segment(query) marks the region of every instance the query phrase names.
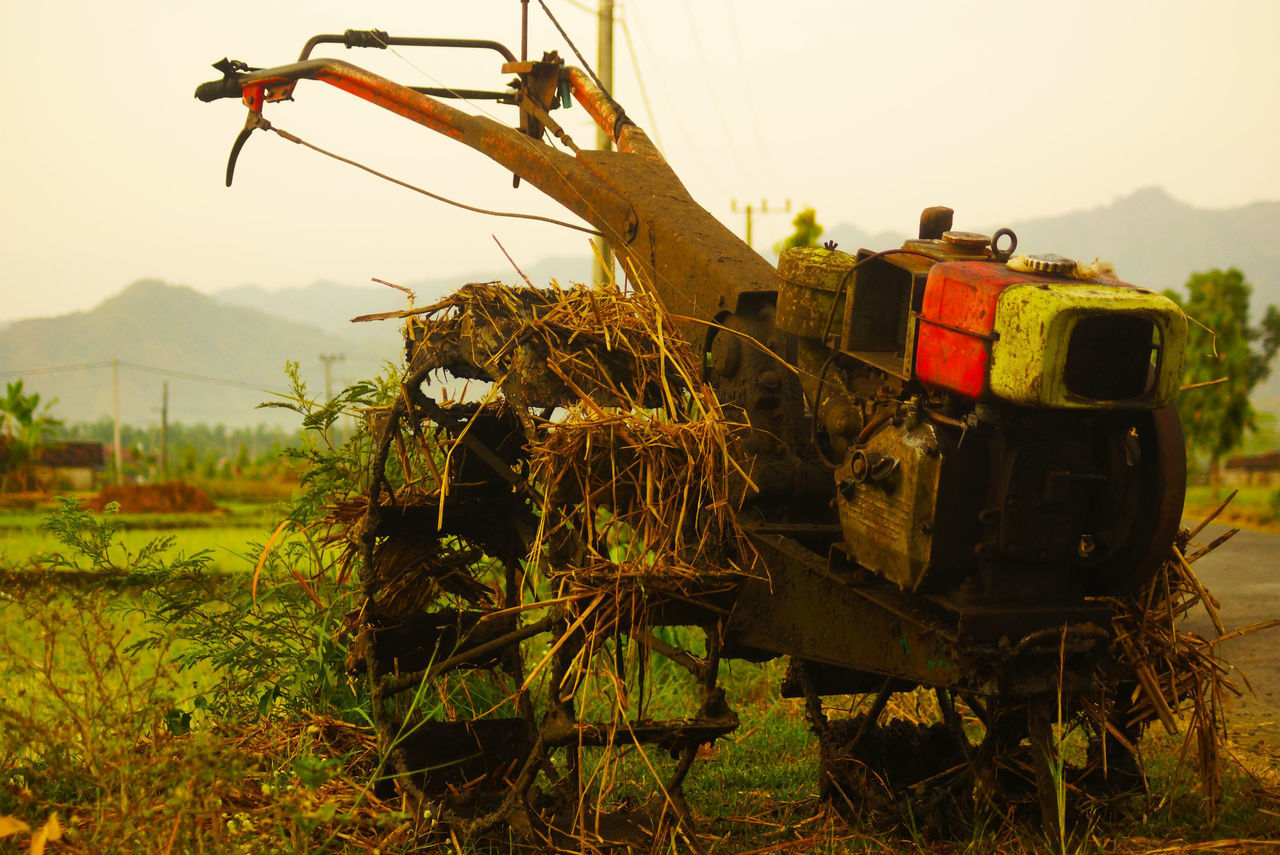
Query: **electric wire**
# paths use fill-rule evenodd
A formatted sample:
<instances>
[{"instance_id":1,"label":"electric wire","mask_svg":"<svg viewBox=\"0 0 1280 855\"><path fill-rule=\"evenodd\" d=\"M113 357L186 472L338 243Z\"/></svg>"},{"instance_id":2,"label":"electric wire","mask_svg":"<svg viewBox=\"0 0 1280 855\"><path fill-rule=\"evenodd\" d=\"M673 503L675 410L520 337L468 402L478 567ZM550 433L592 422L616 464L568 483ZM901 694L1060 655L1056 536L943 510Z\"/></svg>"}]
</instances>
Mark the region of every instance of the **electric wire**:
<instances>
[{"instance_id":1,"label":"electric wire","mask_svg":"<svg viewBox=\"0 0 1280 855\"><path fill-rule=\"evenodd\" d=\"M392 182L430 197L478 212L511 217L536 219L578 230L590 234L603 237L601 232L569 224L562 221L536 215L505 214L467 206L429 192L372 169L355 161L347 159L296 138L294 141ZM500 119L481 105L466 97L431 74L379 37L382 46L406 65L480 114L497 122L504 124ZM597 215L598 220L604 220L592 204L573 185L538 146L542 142L519 133L519 138L533 153L542 158L547 167L561 179L566 187L575 193L584 206ZM269 122L265 126L280 133Z\"/></svg>"},{"instance_id":2,"label":"electric wire","mask_svg":"<svg viewBox=\"0 0 1280 855\"><path fill-rule=\"evenodd\" d=\"M730 130L720 99L715 91L700 34L693 12L692 5L686 0L685 9L689 22L690 33L694 40L695 49L708 91L709 99L714 107L732 157L743 178L748 184L752 183L752 177L747 170L734 142L734 137Z\"/></svg>"},{"instance_id":3,"label":"electric wire","mask_svg":"<svg viewBox=\"0 0 1280 855\"><path fill-rule=\"evenodd\" d=\"M501 121L481 105L472 101L445 84L399 52L394 47L383 42L384 47L408 66L421 74L437 86L450 92L459 100L478 112L496 121ZM604 221L590 201L580 194L567 178L550 160L542 150L535 145L536 141L521 133L518 138L543 160L547 166L563 180L566 187L573 191L587 208L597 215L598 220ZM582 61L588 72L599 86L599 81L578 50L542 0L539 0L540 5L578 58ZM723 186L704 165L704 173L724 192ZM656 278L666 279L655 267L651 272ZM614 102L620 115L624 113L622 107ZM697 146L689 146L697 158ZM669 288L673 284L668 280L664 282ZM363 165L355 164L364 169ZM602 85L600 90L605 91ZM624 263L623 268L628 269Z\"/></svg>"},{"instance_id":4,"label":"electric wire","mask_svg":"<svg viewBox=\"0 0 1280 855\"><path fill-rule=\"evenodd\" d=\"M477 112L495 121L501 121L481 105L476 103L457 92L452 88L443 83L417 64L410 60L392 46L383 42L383 46L408 66L421 74L437 86L451 93L460 101L466 104ZM520 133L519 137L525 145L529 146L531 151L543 159L547 166L563 180L565 185L576 194L583 204L587 208L597 215L597 218L603 221L604 217L600 217L594 206L580 193L576 189L563 173L555 166L541 149L538 141L532 139ZM353 161L348 161L352 164L379 177L385 178L396 183L400 183L398 180L384 175ZM724 192L723 185L716 179L712 173L704 169L704 173ZM564 35L563 29L559 25L541 0L539 1L546 13L552 20ZM646 48L651 54L652 52L644 38L643 33L640 33L640 37ZM658 270L654 269L651 271L655 277L665 279ZM690 146L690 150L694 152L696 159L698 150L696 146ZM581 55L573 45L569 42L570 45L581 60ZM420 189L407 184L403 186L421 192ZM664 283L669 287L673 286L670 281ZM567 35L565 35L566 41L569 41ZM779 357L780 361L786 362ZM618 107L620 113L622 108ZM326 154L331 153L321 151ZM594 72L592 76L594 80ZM335 155L339 159L343 159ZM563 223L558 224L567 225ZM586 231L586 229L580 229Z\"/></svg>"},{"instance_id":5,"label":"electric wire","mask_svg":"<svg viewBox=\"0 0 1280 855\"><path fill-rule=\"evenodd\" d=\"M613 98L612 94L603 84L590 64L585 58L560 24L558 20L546 5L545 0L538 0L540 6L551 22L582 65L595 84L609 100L617 110L620 119L625 116L625 111Z\"/></svg>"},{"instance_id":6,"label":"electric wire","mask_svg":"<svg viewBox=\"0 0 1280 855\"><path fill-rule=\"evenodd\" d=\"M701 149L693 135L683 121L678 110L672 110L671 114L677 129L685 144L685 150L689 152L698 168L699 174L708 180L724 198L728 199L733 195L702 158ZM632 20L641 47L654 71L664 102L670 104L679 103L672 96L662 72L662 67L644 32L638 15Z\"/></svg>"},{"instance_id":7,"label":"electric wire","mask_svg":"<svg viewBox=\"0 0 1280 855\"><path fill-rule=\"evenodd\" d=\"M108 360L98 362L53 366L27 370L11 371L0 371L0 377L20 377L48 374L58 374L110 366L112 362Z\"/></svg>"},{"instance_id":8,"label":"electric wire","mask_svg":"<svg viewBox=\"0 0 1280 855\"><path fill-rule=\"evenodd\" d=\"M763 134L755 101L751 94L753 90L747 83L748 73L736 20L733 0L725 0L730 35L733 43L739 67L740 90L744 93L749 115L751 120L756 144L761 154L767 171L775 186L782 186L779 177L767 148L764 143Z\"/></svg>"},{"instance_id":9,"label":"electric wire","mask_svg":"<svg viewBox=\"0 0 1280 855\"><path fill-rule=\"evenodd\" d=\"M481 105L465 97L439 80L391 46L383 42L383 46L399 59L439 87L448 91L460 101L486 117L503 124L500 119L487 110ZM546 145L523 134L517 134L518 138L535 154L542 158L547 167L561 179L565 187L575 193L584 206L597 216L597 220L604 221L604 219L586 197L581 194L568 179L555 165L538 146Z\"/></svg>"},{"instance_id":10,"label":"electric wire","mask_svg":"<svg viewBox=\"0 0 1280 855\"><path fill-rule=\"evenodd\" d=\"M656 119L648 95L626 19L624 15L619 15L618 20L619 26L623 34L635 76L638 90L648 118L648 126L652 133L655 144L661 152L663 148Z\"/></svg>"},{"instance_id":11,"label":"electric wire","mask_svg":"<svg viewBox=\"0 0 1280 855\"><path fill-rule=\"evenodd\" d=\"M661 152L663 148L657 122L649 98L625 15L627 8L624 4L616 3L614 7L615 21L622 32L634 73L638 89L648 120L646 130L650 132L657 148ZM569 6L598 18L600 13L598 9L594 9L576 0L562 0Z\"/></svg>"},{"instance_id":12,"label":"electric wire","mask_svg":"<svg viewBox=\"0 0 1280 855\"><path fill-rule=\"evenodd\" d=\"M250 389L274 395L280 395L276 391L265 388L262 384L245 381L199 374L120 360L106 360L96 362L49 366L34 369L0 371L0 377L19 377L69 373L115 366L141 372L211 384Z\"/></svg>"},{"instance_id":13,"label":"electric wire","mask_svg":"<svg viewBox=\"0 0 1280 855\"><path fill-rule=\"evenodd\" d=\"M141 372L211 384L250 389L274 395L280 395L276 391L265 388L261 384L244 381L199 374L123 361L118 361L118 366Z\"/></svg>"},{"instance_id":14,"label":"electric wire","mask_svg":"<svg viewBox=\"0 0 1280 855\"><path fill-rule=\"evenodd\" d=\"M469 205L435 193L384 173L364 164L315 145L269 123L264 121L265 129L275 133L284 139L364 171L402 187L455 207L476 213L499 217L532 220L557 225L598 237L603 237L602 233L596 230L546 216L525 213L496 211Z\"/></svg>"}]
</instances>

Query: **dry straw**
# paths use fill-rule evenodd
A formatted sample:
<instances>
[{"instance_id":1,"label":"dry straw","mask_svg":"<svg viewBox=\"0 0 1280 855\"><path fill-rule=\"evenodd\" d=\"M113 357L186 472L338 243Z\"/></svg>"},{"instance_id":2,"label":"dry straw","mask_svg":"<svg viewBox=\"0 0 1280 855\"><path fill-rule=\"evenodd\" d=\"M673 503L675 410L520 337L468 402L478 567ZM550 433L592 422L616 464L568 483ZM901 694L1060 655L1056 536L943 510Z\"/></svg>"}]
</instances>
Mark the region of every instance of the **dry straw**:
<instances>
[{"instance_id":1,"label":"dry straw","mask_svg":"<svg viewBox=\"0 0 1280 855\"><path fill-rule=\"evenodd\" d=\"M1225 699L1242 695L1242 689L1229 677L1234 670L1221 654L1220 644L1231 639L1280 624L1275 620L1227 631L1219 613L1220 604L1200 581L1191 565L1229 540L1238 530L1232 529L1188 555L1187 546L1234 498L1234 492L1195 529L1181 531L1160 569L1135 597L1112 600L1115 644L1120 652L1121 665L1114 684L1132 687L1132 705L1124 722L1107 722L1108 731L1123 743L1126 735L1158 722L1171 736L1179 733L1185 717L1186 731L1182 754L1183 761L1194 753L1201 791L1210 817L1216 815L1222 795L1222 757L1228 756ZM1208 639L1186 628L1184 618L1199 605L1214 628L1214 638Z\"/></svg>"},{"instance_id":2,"label":"dry straw","mask_svg":"<svg viewBox=\"0 0 1280 855\"><path fill-rule=\"evenodd\" d=\"M441 368L456 376L490 381L524 428L527 488L539 512L540 526L529 555L556 582L580 592L608 589L615 596L626 583L677 596L692 596L753 571L754 557L736 520L735 508L751 481L737 462L736 434L742 427L727 418L711 388L701 381L699 364L652 298L612 288L533 289L473 283L410 320L409 333L414 346L410 377ZM448 467L441 467L437 489L448 495ZM496 406L496 394L489 393L489 407Z\"/></svg>"},{"instance_id":3,"label":"dry straw","mask_svg":"<svg viewBox=\"0 0 1280 855\"><path fill-rule=\"evenodd\" d=\"M466 286L438 303L405 314L409 364L398 399L368 416L377 442L366 505L335 507L331 521L348 543L347 558L358 562L368 604L352 618L366 672L374 676L372 696L385 745L412 726L420 699L439 699L448 722L515 714L528 722L534 748L506 772L508 796L493 809L455 818L454 826L476 835L499 822L520 822L518 804L536 801L528 793L538 777L578 792L571 827L585 849L601 834L593 819L609 809L625 762L636 762L652 776L652 822L682 836L687 809L678 790L698 745L649 717L658 711L728 731L736 722L716 685L718 605L724 593L756 570L756 556L736 519L736 508L753 483L740 464L737 425L701 378L702 363L679 336L655 299L611 286L538 289L483 283ZM379 661L373 630L428 616L481 614L471 630L460 629L456 647L413 669ZM693 651L689 631L675 637L653 632L658 609L700 608L707 648ZM650 678L655 657L674 664L687 697L669 698L672 682ZM414 758L393 752L392 763L407 788L415 789ZM458 671L482 649L500 662L500 669ZM588 753L571 746L563 763L552 755L573 733L597 746ZM646 741L673 747L674 767L657 761ZM435 381L452 382L454 395L427 396ZM471 382L467 396L457 396L457 379Z\"/></svg>"}]
</instances>

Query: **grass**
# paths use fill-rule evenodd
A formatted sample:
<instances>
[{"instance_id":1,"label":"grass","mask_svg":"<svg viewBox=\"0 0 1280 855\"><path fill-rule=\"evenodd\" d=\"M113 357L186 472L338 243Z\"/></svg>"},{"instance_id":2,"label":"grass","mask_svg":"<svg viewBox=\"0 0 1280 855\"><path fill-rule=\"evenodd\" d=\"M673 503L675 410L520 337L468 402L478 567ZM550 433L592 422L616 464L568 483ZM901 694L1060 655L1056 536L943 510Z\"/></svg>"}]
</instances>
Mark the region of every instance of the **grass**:
<instances>
[{"instance_id":1,"label":"grass","mask_svg":"<svg viewBox=\"0 0 1280 855\"><path fill-rule=\"evenodd\" d=\"M1276 486L1220 486L1216 488L1205 485L1192 485L1187 487L1184 515L1186 519L1202 519L1219 505L1234 489L1239 491L1218 519L1222 523L1256 529L1280 531L1280 518L1276 498L1280 491Z\"/></svg>"},{"instance_id":2,"label":"grass","mask_svg":"<svg viewBox=\"0 0 1280 855\"><path fill-rule=\"evenodd\" d=\"M261 523L268 526L278 519L277 504L268 502L219 501L217 511L196 513L117 513L114 518L126 529L140 529L153 531L191 528L205 529ZM31 509L0 509L0 534L38 529L56 504L53 500Z\"/></svg>"},{"instance_id":3,"label":"grass","mask_svg":"<svg viewBox=\"0 0 1280 855\"><path fill-rule=\"evenodd\" d=\"M371 732L336 717L300 712L233 719L215 717L196 701L220 675L206 665L180 672L174 665L183 643L170 639L155 649L127 655L125 648L144 633L132 591L61 590L46 585L7 587L0 578L0 816L15 816L36 829L56 812L64 829L66 851L255 852L406 852L428 840L429 823L400 801L381 802L370 789L380 764ZM1032 852L1057 850L1033 832L994 821L976 824L962 840L931 841L905 827L866 822L851 826L818 803L817 750L799 701L778 696L782 664L730 662L721 671L731 704L742 716L739 730L703 751L685 789L712 852ZM1238 748L1249 769L1229 768L1222 811L1209 822L1180 739L1150 733L1142 745L1154 797L1137 801L1119 824L1077 830L1065 849L1077 853L1175 851L1226 839L1280 841L1277 757L1258 745ZM272 527L259 506L243 506L175 528L168 519L126 519L125 539L173 535L184 552L215 545L230 572L248 574L253 564L237 557L251 540L263 540ZM30 530L40 516L15 511L0 516L0 550L18 551L46 542ZM643 772L630 768L637 792L646 791Z\"/></svg>"},{"instance_id":4,"label":"grass","mask_svg":"<svg viewBox=\"0 0 1280 855\"><path fill-rule=\"evenodd\" d=\"M61 593L6 602L4 632L0 640L0 672L7 690L0 699L0 816L13 816L35 829L57 814L68 851L259 852L369 851L381 838L392 838L405 817L392 806L377 805L366 789L372 770L368 735L333 721L265 719L235 728L184 712L199 689L200 673L175 672L169 662L173 649L164 647L149 656L126 655L126 643L139 629L121 617L118 600L100 592L85 596ZM349 845L355 836L368 845Z\"/></svg>"},{"instance_id":5,"label":"grass","mask_svg":"<svg viewBox=\"0 0 1280 855\"><path fill-rule=\"evenodd\" d=\"M369 788L378 762L369 732L326 717L266 717L231 725L207 715L183 716L209 674L177 673L171 668L172 647L143 658L123 657L123 646L140 629L122 610L119 595L48 592L8 598L1 609L0 670L8 690L0 698L0 815L16 815L35 828L54 811L73 833L65 840L79 851L233 851L327 852L410 851L422 831L404 805L379 803ZM850 827L818 804L815 774L818 755L799 702L777 696L781 665L733 663L725 680L731 701L743 719L738 731L704 751L687 784L687 795L715 851L868 852L1047 852L1033 832L978 826L967 840L937 842L880 826ZM1070 842L1070 852L1135 852L1220 839L1277 839L1276 795L1240 770L1227 775L1224 810L1213 824L1205 821L1200 799L1179 767L1180 740L1154 736L1143 742L1154 792L1167 794L1136 805L1135 813L1119 827L1090 829ZM1275 777L1270 767L1259 770L1262 784Z\"/></svg>"},{"instance_id":6,"label":"grass","mask_svg":"<svg viewBox=\"0 0 1280 855\"><path fill-rule=\"evenodd\" d=\"M253 572L254 558L245 557L252 543L265 543L278 521L272 505L242 502L223 502L220 510L212 513L168 514L117 514L114 518L122 528L118 542L133 553L159 535L173 537L172 549L183 554L192 554L203 549L213 550L213 570L228 574ZM0 510L0 573L36 571L42 569L35 557L59 551L60 546L55 536L41 527L49 512L42 508L30 510Z\"/></svg>"}]
</instances>

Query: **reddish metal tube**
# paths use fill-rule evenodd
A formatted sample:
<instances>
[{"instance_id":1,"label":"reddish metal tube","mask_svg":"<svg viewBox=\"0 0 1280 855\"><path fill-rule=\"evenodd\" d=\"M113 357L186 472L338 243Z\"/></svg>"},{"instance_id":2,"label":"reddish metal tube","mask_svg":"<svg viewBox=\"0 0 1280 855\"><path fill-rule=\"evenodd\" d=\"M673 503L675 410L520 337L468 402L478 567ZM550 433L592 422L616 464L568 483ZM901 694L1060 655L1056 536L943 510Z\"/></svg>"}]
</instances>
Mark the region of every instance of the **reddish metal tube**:
<instances>
[{"instance_id":1,"label":"reddish metal tube","mask_svg":"<svg viewBox=\"0 0 1280 855\"><path fill-rule=\"evenodd\" d=\"M656 147L641 128L629 121L619 121L622 117L616 103L596 85L595 81L581 69L569 66L566 70L573 96L589 114L597 125L609 134L619 152L634 154L666 162Z\"/></svg>"},{"instance_id":2,"label":"reddish metal tube","mask_svg":"<svg viewBox=\"0 0 1280 855\"><path fill-rule=\"evenodd\" d=\"M317 59L266 69L246 75L241 82L246 92L255 87L273 88L303 79L317 79L447 136L478 151L512 171L597 228L615 242L626 243L634 234L634 214L627 201L601 181L595 173L578 160L486 117L471 115L364 69L337 59Z\"/></svg>"},{"instance_id":3,"label":"reddish metal tube","mask_svg":"<svg viewBox=\"0 0 1280 855\"><path fill-rule=\"evenodd\" d=\"M774 294L780 284L774 268L695 202L645 133L630 121L620 121L618 108L583 71L568 69L568 79L575 97L614 138L618 152L580 151L575 158L486 117L470 115L431 97L340 60L318 59L249 73L239 80L246 97L263 93L268 101L287 98L295 81L315 78L470 146L508 169L599 229L625 259L624 270L652 286L669 310L687 317L677 324L691 342L701 341L706 331L703 322L735 310L740 298L754 293Z\"/></svg>"}]
</instances>

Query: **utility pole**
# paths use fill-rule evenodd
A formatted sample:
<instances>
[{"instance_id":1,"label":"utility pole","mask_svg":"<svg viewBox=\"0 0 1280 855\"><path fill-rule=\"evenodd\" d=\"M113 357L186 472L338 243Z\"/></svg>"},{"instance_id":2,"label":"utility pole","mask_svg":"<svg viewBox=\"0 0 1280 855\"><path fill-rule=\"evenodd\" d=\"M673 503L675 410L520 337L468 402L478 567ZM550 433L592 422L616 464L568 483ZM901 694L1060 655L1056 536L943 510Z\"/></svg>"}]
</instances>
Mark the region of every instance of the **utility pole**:
<instances>
[{"instance_id":1,"label":"utility pole","mask_svg":"<svg viewBox=\"0 0 1280 855\"><path fill-rule=\"evenodd\" d=\"M754 208L751 204L747 204L744 209L739 209L736 200L731 200L731 210L736 213L745 213L746 228L745 233L745 240L748 246L752 246L753 234L753 215L760 214L790 213L791 207L791 200L787 199L783 209L769 209L767 200L763 200L758 210Z\"/></svg>"},{"instance_id":2,"label":"utility pole","mask_svg":"<svg viewBox=\"0 0 1280 855\"><path fill-rule=\"evenodd\" d=\"M122 464L120 416L118 371L119 363L118 358L112 358L113 401L113 438L114 460L114 476L115 484L120 487L123 483Z\"/></svg>"},{"instance_id":3,"label":"utility pole","mask_svg":"<svg viewBox=\"0 0 1280 855\"><path fill-rule=\"evenodd\" d=\"M612 97L613 81L613 52L614 0L600 0L598 10L598 41L597 74L606 94ZM607 240L601 238L600 247L600 260L595 263L593 280L598 286L608 281L612 272L613 262L612 248ZM612 141L609 133L602 128L596 127L596 146L598 150L606 151L611 149Z\"/></svg>"},{"instance_id":4,"label":"utility pole","mask_svg":"<svg viewBox=\"0 0 1280 855\"><path fill-rule=\"evenodd\" d=\"M167 379L163 384L161 415L160 459L161 481L168 481L169 474L168 457L168 413L169 389Z\"/></svg>"},{"instance_id":5,"label":"utility pole","mask_svg":"<svg viewBox=\"0 0 1280 855\"><path fill-rule=\"evenodd\" d=\"M325 354L321 353L318 358L324 363L325 389L325 398L327 403L333 399L331 366L333 362L345 360L345 354Z\"/></svg>"}]
</instances>

